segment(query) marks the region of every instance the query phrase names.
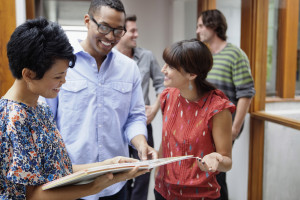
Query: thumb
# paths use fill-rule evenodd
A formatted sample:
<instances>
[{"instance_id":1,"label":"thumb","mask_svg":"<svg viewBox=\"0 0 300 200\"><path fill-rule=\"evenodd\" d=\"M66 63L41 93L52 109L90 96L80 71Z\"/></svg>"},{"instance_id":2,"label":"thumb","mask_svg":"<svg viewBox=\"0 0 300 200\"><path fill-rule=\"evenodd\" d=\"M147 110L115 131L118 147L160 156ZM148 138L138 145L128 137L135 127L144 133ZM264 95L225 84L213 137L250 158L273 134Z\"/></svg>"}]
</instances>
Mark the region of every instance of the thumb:
<instances>
[{"instance_id":1,"label":"thumb","mask_svg":"<svg viewBox=\"0 0 300 200\"><path fill-rule=\"evenodd\" d=\"M216 159L220 162L224 161L223 160L223 156L219 154L216 156Z\"/></svg>"},{"instance_id":2,"label":"thumb","mask_svg":"<svg viewBox=\"0 0 300 200\"><path fill-rule=\"evenodd\" d=\"M143 147L142 149L141 147L141 160L147 160L147 148Z\"/></svg>"}]
</instances>

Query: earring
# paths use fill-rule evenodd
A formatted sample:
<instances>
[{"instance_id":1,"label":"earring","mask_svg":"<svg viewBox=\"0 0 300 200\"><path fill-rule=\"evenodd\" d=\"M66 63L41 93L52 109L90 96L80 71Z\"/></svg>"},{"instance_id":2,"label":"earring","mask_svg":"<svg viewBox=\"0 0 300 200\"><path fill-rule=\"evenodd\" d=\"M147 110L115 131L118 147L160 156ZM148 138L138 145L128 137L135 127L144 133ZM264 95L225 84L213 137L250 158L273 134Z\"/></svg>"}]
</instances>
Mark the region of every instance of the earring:
<instances>
[{"instance_id":1,"label":"earring","mask_svg":"<svg viewBox=\"0 0 300 200\"><path fill-rule=\"evenodd\" d=\"M188 86L189 90L193 90L193 87L190 80L189 83L189 88Z\"/></svg>"}]
</instances>

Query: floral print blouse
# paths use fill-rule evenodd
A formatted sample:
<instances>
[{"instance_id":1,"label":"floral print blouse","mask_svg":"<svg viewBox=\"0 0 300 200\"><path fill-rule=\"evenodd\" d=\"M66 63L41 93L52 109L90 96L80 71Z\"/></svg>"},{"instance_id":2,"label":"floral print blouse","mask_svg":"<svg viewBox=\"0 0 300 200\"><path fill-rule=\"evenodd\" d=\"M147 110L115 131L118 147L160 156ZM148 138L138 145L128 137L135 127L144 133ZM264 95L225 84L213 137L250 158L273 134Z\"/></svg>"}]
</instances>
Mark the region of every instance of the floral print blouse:
<instances>
[{"instance_id":1,"label":"floral print blouse","mask_svg":"<svg viewBox=\"0 0 300 200\"><path fill-rule=\"evenodd\" d=\"M72 173L72 166L64 144L54 121L54 119L49 107L44 103L39 102L36 107L31 107L19 102L0 98L0 148L1 152L0 169L0 199L11 199L15 200L22 199L26 199L26 185L40 185L45 183Z\"/></svg>"},{"instance_id":2,"label":"floral print blouse","mask_svg":"<svg viewBox=\"0 0 300 200\"><path fill-rule=\"evenodd\" d=\"M161 105L163 116L162 149L163 157L191 155L203 158L206 155L216 151L212 134L213 120L213 116L222 111L228 108L232 113L236 110L234 104L230 102L223 92L219 90L213 90L207 93L196 102L191 102L181 96L179 90L174 88L166 88L161 94ZM198 166L196 159L187 159L182 161L169 164L160 167L155 182L155 190L161 194L166 200L214 199L218 198L220 194L220 188L215 177L218 172L202 172Z\"/></svg>"}]
</instances>

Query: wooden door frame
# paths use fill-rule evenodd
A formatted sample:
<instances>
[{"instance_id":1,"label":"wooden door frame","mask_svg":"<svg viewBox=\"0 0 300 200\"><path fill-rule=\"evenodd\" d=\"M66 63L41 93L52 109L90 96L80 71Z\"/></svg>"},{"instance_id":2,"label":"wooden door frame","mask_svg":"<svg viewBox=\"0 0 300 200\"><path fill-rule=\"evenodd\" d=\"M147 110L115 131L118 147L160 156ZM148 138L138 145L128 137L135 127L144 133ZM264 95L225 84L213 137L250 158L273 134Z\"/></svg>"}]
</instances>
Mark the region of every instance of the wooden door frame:
<instances>
[{"instance_id":1,"label":"wooden door frame","mask_svg":"<svg viewBox=\"0 0 300 200\"><path fill-rule=\"evenodd\" d=\"M15 29L16 27L16 20L15 5L15 1L13 0L1 0L0 15L0 21L1 27L5 27L0 29L0 61L1 59L0 66L0 95L3 96L12 85L14 81L14 79L9 69L9 65L7 55L7 51L6 47L11 35Z\"/></svg>"}]
</instances>

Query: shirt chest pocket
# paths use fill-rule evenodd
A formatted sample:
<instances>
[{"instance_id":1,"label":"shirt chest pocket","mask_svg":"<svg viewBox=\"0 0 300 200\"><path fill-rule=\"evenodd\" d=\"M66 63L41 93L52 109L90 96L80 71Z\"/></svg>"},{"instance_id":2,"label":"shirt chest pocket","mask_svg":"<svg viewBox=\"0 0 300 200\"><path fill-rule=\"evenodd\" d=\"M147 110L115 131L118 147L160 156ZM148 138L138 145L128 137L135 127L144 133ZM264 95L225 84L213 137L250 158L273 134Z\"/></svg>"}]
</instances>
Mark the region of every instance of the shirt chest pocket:
<instances>
[{"instance_id":1,"label":"shirt chest pocket","mask_svg":"<svg viewBox=\"0 0 300 200\"><path fill-rule=\"evenodd\" d=\"M73 110L77 110L83 107L84 107L85 103L87 103L88 91L88 84L86 80L77 80L75 81L68 81L64 84L62 86L60 93L61 98L60 100L63 104L62 106L66 109Z\"/></svg>"},{"instance_id":2,"label":"shirt chest pocket","mask_svg":"<svg viewBox=\"0 0 300 200\"><path fill-rule=\"evenodd\" d=\"M129 112L130 102L131 104L132 91L132 87L133 87L131 83L113 83L111 84L112 94L112 100L113 98L112 104L114 109L119 109L117 108L128 110Z\"/></svg>"}]
</instances>

